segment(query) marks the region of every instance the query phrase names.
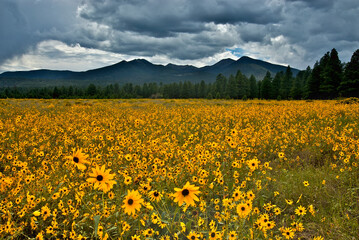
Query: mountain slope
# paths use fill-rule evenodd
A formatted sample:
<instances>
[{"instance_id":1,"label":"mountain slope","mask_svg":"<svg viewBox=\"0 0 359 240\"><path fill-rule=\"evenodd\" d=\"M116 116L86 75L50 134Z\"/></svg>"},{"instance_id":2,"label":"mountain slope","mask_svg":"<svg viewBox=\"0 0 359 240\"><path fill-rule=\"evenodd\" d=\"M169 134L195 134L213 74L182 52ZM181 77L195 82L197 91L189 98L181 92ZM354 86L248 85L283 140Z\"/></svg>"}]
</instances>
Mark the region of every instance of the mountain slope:
<instances>
[{"instance_id":1,"label":"mountain slope","mask_svg":"<svg viewBox=\"0 0 359 240\"><path fill-rule=\"evenodd\" d=\"M239 70L248 77L253 74L260 81L265 75L267 71L271 72L273 75L278 72L287 70L285 66L277 65L247 57L242 57L236 61L232 59L224 59L213 65L199 68L189 65L176 65L172 64L162 65L157 65L143 59L137 59L130 61L122 61L113 65L81 72L46 70L18 71L19 72L6 72L0 75L0 87L10 87L14 86L23 87L35 87L77 85L87 85L91 83L98 85L104 85L117 83L122 84L127 83L140 84L152 82L160 82L167 83L185 81L199 82L203 80L207 82L213 82L218 74L221 73L227 76L231 74L235 75ZM296 69L292 69L294 76L300 71Z\"/></svg>"}]
</instances>

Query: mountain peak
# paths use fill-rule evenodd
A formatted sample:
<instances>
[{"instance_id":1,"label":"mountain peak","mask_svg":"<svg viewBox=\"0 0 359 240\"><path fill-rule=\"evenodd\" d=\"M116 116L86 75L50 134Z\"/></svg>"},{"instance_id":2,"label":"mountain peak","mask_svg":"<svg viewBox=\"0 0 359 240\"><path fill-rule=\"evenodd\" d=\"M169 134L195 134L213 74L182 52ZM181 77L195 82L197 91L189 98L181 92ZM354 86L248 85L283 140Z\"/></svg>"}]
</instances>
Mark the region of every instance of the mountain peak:
<instances>
[{"instance_id":1,"label":"mountain peak","mask_svg":"<svg viewBox=\"0 0 359 240\"><path fill-rule=\"evenodd\" d=\"M238 61L241 60L241 61L248 60L257 60L255 59L254 59L248 56L243 56L239 58Z\"/></svg>"},{"instance_id":2,"label":"mountain peak","mask_svg":"<svg viewBox=\"0 0 359 240\"><path fill-rule=\"evenodd\" d=\"M286 66L278 65L244 56L236 60L230 58L224 59L212 65L198 68L191 65L178 65L174 64L160 65L154 64L145 59L134 59L130 61L122 61L115 64L100 68L90 70L83 72L59 71L46 70L36 71L6 72L0 75L0 79L2 86L39 86L39 87L62 84L63 85L78 85L92 83L100 85L117 83L122 84L128 83L139 84L155 82L167 83L184 81L199 82L202 80L209 82L215 81L217 75L221 73L226 76L235 75L239 69L247 77L253 74L258 80L263 78L268 70L273 74L286 70ZM292 69L293 74L296 75L299 70Z\"/></svg>"},{"instance_id":3,"label":"mountain peak","mask_svg":"<svg viewBox=\"0 0 359 240\"><path fill-rule=\"evenodd\" d=\"M127 63L131 63L146 64L151 64L152 66L152 63L145 59L139 58L140 59L135 59L127 62Z\"/></svg>"},{"instance_id":4,"label":"mountain peak","mask_svg":"<svg viewBox=\"0 0 359 240\"><path fill-rule=\"evenodd\" d=\"M216 63L211 66L212 67L221 67L219 68L225 67L235 62L236 61L230 58L225 58L227 59L223 59Z\"/></svg>"}]
</instances>

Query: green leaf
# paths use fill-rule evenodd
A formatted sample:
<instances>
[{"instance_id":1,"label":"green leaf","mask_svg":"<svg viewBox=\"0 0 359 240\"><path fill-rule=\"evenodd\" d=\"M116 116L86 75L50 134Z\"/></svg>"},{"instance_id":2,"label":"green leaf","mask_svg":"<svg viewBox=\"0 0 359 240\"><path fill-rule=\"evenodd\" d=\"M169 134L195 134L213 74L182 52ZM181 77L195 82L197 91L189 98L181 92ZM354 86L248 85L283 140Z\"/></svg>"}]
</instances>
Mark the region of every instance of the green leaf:
<instances>
[{"instance_id":1,"label":"green leaf","mask_svg":"<svg viewBox=\"0 0 359 240\"><path fill-rule=\"evenodd\" d=\"M94 227L95 229L94 230L95 238L97 238L97 234L100 218L101 216L100 215L96 215L95 217L94 215Z\"/></svg>"},{"instance_id":2,"label":"green leaf","mask_svg":"<svg viewBox=\"0 0 359 240\"><path fill-rule=\"evenodd\" d=\"M64 184L64 182L60 182L56 189L53 191L52 195L58 191L60 187Z\"/></svg>"}]
</instances>

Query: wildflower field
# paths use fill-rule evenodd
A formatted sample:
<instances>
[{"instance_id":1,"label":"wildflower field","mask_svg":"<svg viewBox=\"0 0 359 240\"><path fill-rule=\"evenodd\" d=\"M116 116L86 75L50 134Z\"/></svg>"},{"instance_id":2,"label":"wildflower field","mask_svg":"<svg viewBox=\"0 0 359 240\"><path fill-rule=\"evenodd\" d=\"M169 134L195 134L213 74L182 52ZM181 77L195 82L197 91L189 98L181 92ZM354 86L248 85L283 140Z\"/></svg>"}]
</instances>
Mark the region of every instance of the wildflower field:
<instances>
[{"instance_id":1,"label":"wildflower field","mask_svg":"<svg viewBox=\"0 0 359 240\"><path fill-rule=\"evenodd\" d=\"M243 239L359 239L359 103L343 104L337 101L282 101L182 100L22 100L5 99L0 102L0 239Z\"/></svg>"}]
</instances>

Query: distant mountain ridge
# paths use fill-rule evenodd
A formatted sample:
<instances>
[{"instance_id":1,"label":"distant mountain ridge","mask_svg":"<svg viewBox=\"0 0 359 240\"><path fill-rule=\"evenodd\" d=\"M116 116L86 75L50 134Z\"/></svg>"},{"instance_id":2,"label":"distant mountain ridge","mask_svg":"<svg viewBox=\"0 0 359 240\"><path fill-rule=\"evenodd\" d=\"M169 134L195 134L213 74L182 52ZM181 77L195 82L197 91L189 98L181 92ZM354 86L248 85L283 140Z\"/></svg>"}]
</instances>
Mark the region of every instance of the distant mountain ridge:
<instances>
[{"instance_id":1,"label":"distant mountain ridge","mask_svg":"<svg viewBox=\"0 0 359 240\"><path fill-rule=\"evenodd\" d=\"M48 70L44 69L40 70L5 72L0 75L0 87L10 87L14 86L21 87L43 87L52 86L87 85L91 83L98 85L105 85L117 83L120 84L128 83L139 84L154 82L169 83L183 81L199 82L203 80L206 82L214 82L217 75L221 73L227 77L231 74L235 75L239 69L247 77L253 74L258 80L262 80L268 70L273 75L281 71L285 72L287 66L273 64L260 60L253 59L249 57L243 56L237 60L229 59L224 59L211 66L197 67L189 65L178 65L172 64L162 65L154 64L144 59L137 59L130 61L122 61L112 65L81 72L77 72L65 70ZM291 68L294 76L298 73L298 69Z\"/></svg>"}]
</instances>

